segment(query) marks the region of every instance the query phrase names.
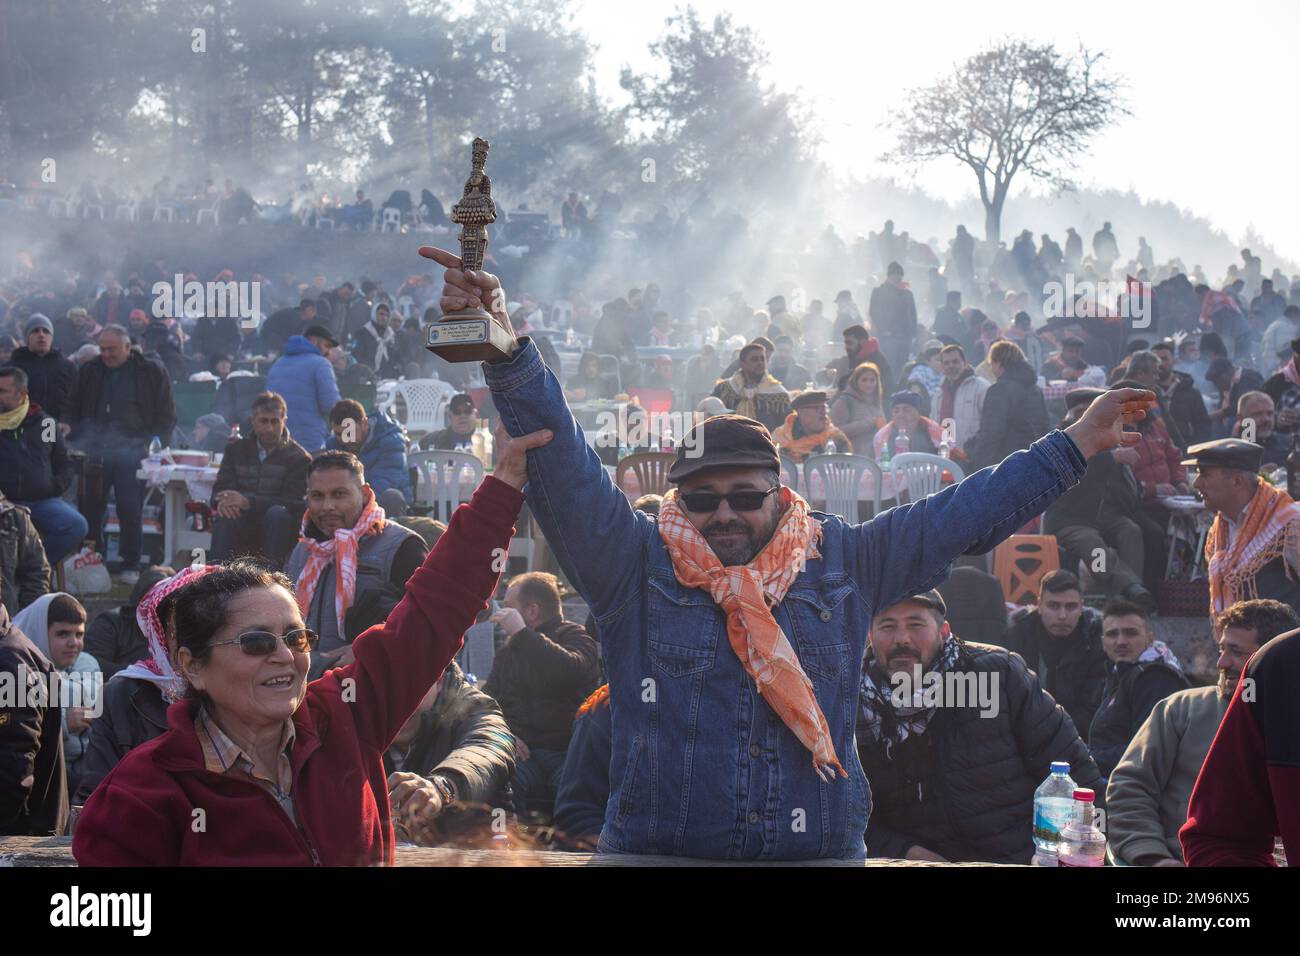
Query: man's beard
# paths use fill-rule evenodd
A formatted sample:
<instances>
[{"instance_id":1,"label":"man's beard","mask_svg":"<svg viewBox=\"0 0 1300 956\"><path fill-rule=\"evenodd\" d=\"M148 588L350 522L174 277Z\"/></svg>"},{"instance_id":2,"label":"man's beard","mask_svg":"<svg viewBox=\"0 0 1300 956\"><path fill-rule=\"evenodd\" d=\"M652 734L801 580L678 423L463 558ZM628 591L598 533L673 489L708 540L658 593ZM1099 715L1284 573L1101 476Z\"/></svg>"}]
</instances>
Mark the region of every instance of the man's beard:
<instances>
[{"instance_id":1,"label":"man's beard","mask_svg":"<svg viewBox=\"0 0 1300 956\"><path fill-rule=\"evenodd\" d=\"M723 566L739 566L748 565L758 554L770 539L773 529L768 529L759 541L760 532L745 522L738 519L727 523L718 522L707 526L703 532L705 539ZM724 541L716 540L719 534L738 532L744 538L735 538Z\"/></svg>"},{"instance_id":2,"label":"man's beard","mask_svg":"<svg viewBox=\"0 0 1300 956\"><path fill-rule=\"evenodd\" d=\"M1240 678L1240 674L1230 674L1226 671L1220 670L1217 685L1218 693L1221 698L1230 699L1235 692L1236 686Z\"/></svg>"}]
</instances>

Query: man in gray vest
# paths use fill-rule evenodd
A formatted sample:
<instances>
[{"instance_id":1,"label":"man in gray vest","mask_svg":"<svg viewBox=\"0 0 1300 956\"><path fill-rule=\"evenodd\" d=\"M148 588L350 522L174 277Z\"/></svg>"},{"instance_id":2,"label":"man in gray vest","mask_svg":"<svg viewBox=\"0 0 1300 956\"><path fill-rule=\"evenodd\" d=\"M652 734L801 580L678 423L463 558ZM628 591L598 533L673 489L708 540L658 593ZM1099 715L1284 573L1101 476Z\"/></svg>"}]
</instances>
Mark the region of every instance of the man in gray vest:
<instances>
[{"instance_id":1,"label":"man in gray vest","mask_svg":"<svg viewBox=\"0 0 1300 956\"><path fill-rule=\"evenodd\" d=\"M306 625L321 637L313 653L309 679L315 679L328 668L352 662L351 642L368 628L383 621L404 594L406 581L423 562L428 550L421 536L387 519L365 477L362 463L349 452L335 450L318 453L308 466L306 512L299 541L284 570L293 581ZM341 566L343 587L336 583Z\"/></svg>"}]
</instances>

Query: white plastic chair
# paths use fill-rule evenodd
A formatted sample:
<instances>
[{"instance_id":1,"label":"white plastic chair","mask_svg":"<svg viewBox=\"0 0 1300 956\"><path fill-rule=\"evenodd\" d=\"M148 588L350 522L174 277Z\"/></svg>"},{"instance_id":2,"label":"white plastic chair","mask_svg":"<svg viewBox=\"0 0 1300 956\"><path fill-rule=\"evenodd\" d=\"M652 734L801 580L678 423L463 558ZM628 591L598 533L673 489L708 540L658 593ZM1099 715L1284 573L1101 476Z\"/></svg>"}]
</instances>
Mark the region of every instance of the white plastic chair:
<instances>
[{"instance_id":1,"label":"white plastic chair","mask_svg":"<svg viewBox=\"0 0 1300 956\"><path fill-rule=\"evenodd\" d=\"M395 408L399 397L404 401L406 409L405 429L412 435L428 433L443 428L443 413L451 399L457 392L454 386L439 379L411 379L397 382L393 387L392 396L386 410L395 417Z\"/></svg>"},{"instance_id":2,"label":"white plastic chair","mask_svg":"<svg viewBox=\"0 0 1300 956\"><path fill-rule=\"evenodd\" d=\"M318 217L316 221L316 228L321 229L327 226L330 230L334 230L335 226L335 221L333 218L325 217Z\"/></svg>"},{"instance_id":3,"label":"white plastic chair","mask_svg":"<svg viewBox=\"0 0 1300 956\"><path fill-rule=\"evenodd\" d=\"M74 214L72 200L65 198L61 199L58 198L50 200L48 211L49 216L53 217L68 218L72 218Z\"/></svg>"},{"instance_id":4,"label":"white plastic chair","mask_svg":"<svg viewBox=\"0 0 1300 956\"><path fill-rule=\"evenodd\" d=\"M152 221L158 222L165 216L167 222L172 223L175 221L175 206L167 203L159 203L155 205Z\"/></svg>"},{"instance_id":5,"label":"white plastic chair","mask_svg":"<svg viewBox=\"0 0 1300 956\"><path fill-rule=\"evenodd\" d=\"M408 464L416 473L414 496L417 504L430 506L437 510L431 515L444 522L448 522L454 509L470 499L474 491L484 478L485 471L482 462L473 454L455 451L424 451L408 454Z\"/></svg>"},{"instance_id":6,"label":"white plastic chair","mask_svg":"<svg viewBox=\"0 0 1300 956\"><path fill-rule=\"evenodd\" d=\"M858 503L864 500L860 490L863 473L872 474L872 490L873 514L881 512L881 492L883 481L883 474L879 464L869 457L853 454L814 455L805 460L803 469L805 496L812 487L814 474L819 475L826 499L824 509L827 513L836 514L855 524L859 521Z\"/></svg>"},{"instance_id":7,"label":"white plastic chair","mask_svg":"<svg viewBox=\"0 0 1300 956\"><path fill-rule=\"evenodd\" d=\"M219 225L219 219L218 204L214 202L212 206L203 208L198 211L195 222L196 225L201 225L205 222L205 217L210 217L213 225Z\"/></svg>"},{"instance_id":8,"label":"white plastic chair","mask_svg":"<svg viewBox=\"0 0 1300 956\"><path fill-rule=\"evenodd\" d=\"M397 209L390 207L384 207L382 211L382 224L381 231L386 232L391 231L396 232L400 232L401 228L401 212Z\"/></svg>"},{"instance_id":9,"label":"white plastic chair","mask_svg":"<svg viewBox=\"0 0 1300 956\"><path fill-rule=\"evenodd\" d=\"M133 200L132 202L118 205L115 210L114 221L124 221L136 222L138 218L138 200Z\"/></svg>"},{"instance_id":10,"label":"white plastic chair","mask_svg":"<svg viewBox=\"0 0 1300 956\"><path fill-rule=\"evenodd\" d=\"M951 473L955 482L964 478L963 470L955 463L939 455L917 452L906 452L894 456L889 463L896 488L906 487L910 500L914 502L924 497L938 492L943 486L942 475L945 470Z\"/></svg>"},{"instance_id":11,"label":"white plastic chair","mask_svg":"<svg viewBox=\"0 0 1300 956\"><path fill-rule=\"evenodd\" d=\"M104 209L102 205L89 203L83 206L82 214L85 219L91 218L92 209L97 215L102 222L105 218Z\"/></svg>"}]
</instances>

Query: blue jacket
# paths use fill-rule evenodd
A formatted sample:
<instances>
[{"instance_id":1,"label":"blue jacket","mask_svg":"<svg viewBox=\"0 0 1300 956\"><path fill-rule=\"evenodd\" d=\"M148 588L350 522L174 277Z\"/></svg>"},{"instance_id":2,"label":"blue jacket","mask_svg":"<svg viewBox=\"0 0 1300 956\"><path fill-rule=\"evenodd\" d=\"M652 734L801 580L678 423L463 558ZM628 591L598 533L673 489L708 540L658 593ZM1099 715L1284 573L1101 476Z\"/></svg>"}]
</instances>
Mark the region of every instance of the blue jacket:
<instances>
[{"instance_id":1,"label":"blue jacket","mask_svg":"<svg viewBox=\"0 0 1300 956\"><path fill-rule=\"evenodd\" d=\"M595 845L601 831L610 794L611 716L609 702L607 697L576 717L557 788L554 810L555 826L572 842L583 840Z\"/></svg>"},{"instance_id":2,"label":"blue jacket","mask_svg":"<svg viewBox=\"0 0 1300 956\"><path fill-rule=\"evenodd\" d=\"M302 335L294 335L287 340L283 355L271 366L266 379L266 389L282 395L288 407L287 424L291 437L310 453L322 449L329 434L327 415L341 397L332 367L316 346Z\"/></svg>"},{"instance_id":3,"label":"blue jacket","mask_svg":"<svg viewBox=\"0 0 1300 956\"><path fill-rule=\"evenodd\" d=\"M383 412L373 409L366 413L370 424L370 432L366 441L356 454L364 468L367 482L377 496L390 489L398 489L409 504L412 500L407 458L407 437L401 425ZM328 449L339 449L343 446L332 433L324 445Z\"/></svg>"},{"instance_id":4,"label":"blue jacket","mask_svg":"<svg viewBox=\"0 0 1300 956\"><path fill-rule=\"evenodd\" d=\"M893 508L860 525L821 512L821 557L808 561L774 614L808 674L847 776L823 784L814 771L810 753L760 697L725 636L725 617L707 592L680 585L653 518L635 511L613 484L567 408L560 385L528 338L511 361L484 368L507 432L515 437L545 427L555 432L551 443L528 454L527 500L565 574L590 606L599 628L610 689L612 730L611 789L598 849L607 852L654 853L725 859L863 858L866 854L864 835L872 802L854 741L860 674L872 612L943 582L955 556L991 550L1080 479L1087 463L1069 437L1056 431L997 465L916 503Z\"/></svg>"}]
</instances>

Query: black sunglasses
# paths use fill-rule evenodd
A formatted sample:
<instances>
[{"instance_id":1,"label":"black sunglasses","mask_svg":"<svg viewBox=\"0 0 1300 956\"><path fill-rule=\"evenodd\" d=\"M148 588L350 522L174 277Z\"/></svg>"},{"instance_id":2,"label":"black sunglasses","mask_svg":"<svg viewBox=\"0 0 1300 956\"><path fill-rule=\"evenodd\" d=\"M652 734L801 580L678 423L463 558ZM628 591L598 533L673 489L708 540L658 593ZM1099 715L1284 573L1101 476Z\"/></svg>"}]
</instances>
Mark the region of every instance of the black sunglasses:
<instances>
[{"instance_id":1,"label":"black sunglasses","mask_svg":"<svg viewBox=\"0 0 1300 956\"><path fill-rule=\"evenodd\" d=\"M779 485L765 491L747 490L734 491L724 494L712 492L694 492L682 494L680 499L686 509L693 513L710 513L716 511L722 500L726 500L731 509L738 512L759 510L768 496L779 490Z\"/></svg>"},{"instance_id":2,"label":"black sunglasses","mask_svg":"<svg viewBox=\"0 0 1300 956\"><path fill-rule=\"evenodd\" d=\"M243 633L234 640L210 643L208 647L237 644L245 654L252 656L267 656L274 651L281 637L270 632L257 630ZM287 647L296 653L308 652L315 647L320 637L312 630L305 628L299 628L288 632L282 637Z\"/></svg>"}]
</instances>

